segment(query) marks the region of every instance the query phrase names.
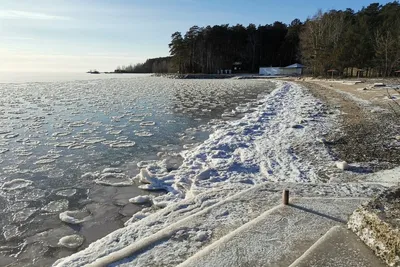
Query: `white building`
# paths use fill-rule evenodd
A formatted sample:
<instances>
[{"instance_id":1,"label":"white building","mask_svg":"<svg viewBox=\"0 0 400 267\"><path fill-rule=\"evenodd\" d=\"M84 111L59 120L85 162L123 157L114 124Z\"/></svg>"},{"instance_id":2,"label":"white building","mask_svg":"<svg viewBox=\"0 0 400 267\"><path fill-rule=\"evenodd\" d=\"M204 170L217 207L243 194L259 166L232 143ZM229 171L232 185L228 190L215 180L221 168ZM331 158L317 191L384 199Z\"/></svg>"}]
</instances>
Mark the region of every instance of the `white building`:
<instances>
[{"instance_id":1,"label":"white building","mask_svg":"<svg viewBox=\"0 0 400 267\"><path fill-rule=\"evenodd\" d=\"M260 67L259 72L260 75L275 76L284 75L293 76L297 76L302 75L303 71L303 68L306 66L296 63L285 67Z\"/></svg>"}]
</instances>

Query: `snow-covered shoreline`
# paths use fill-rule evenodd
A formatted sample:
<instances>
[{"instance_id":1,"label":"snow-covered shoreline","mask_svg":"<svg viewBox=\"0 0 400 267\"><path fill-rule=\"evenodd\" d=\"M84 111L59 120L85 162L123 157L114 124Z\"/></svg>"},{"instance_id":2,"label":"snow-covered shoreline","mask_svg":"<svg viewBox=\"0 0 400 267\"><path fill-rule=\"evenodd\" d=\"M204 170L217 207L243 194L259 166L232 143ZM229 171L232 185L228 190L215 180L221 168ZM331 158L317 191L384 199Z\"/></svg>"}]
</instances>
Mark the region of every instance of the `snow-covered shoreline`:
<instances>
[{"instance_id":1,"label":"snow-covered shoreline","mask_svg":"<svg viewBox=\"0 0 400 267\"><path fill-rule=\"evenodd\" d=\"M314 183L325 182L340 176L340 171L335 166L335 159L324 146L324 136L330 131L335 131L337 114L329 114L321 101L312 96L307 89L293 83L276 82L278 88L259 102L258 108L241 119L227 123L213 133L208 140L196 147L182 153L184 160L179 169L165 174L157 173L158 165L147 166L138 177L139 181L146 182L145 187L151 189L163 188L169 191L167 194L152 198L153 208L147 208L136 214L126 223L126 227L118 230L93 243L86 249L56 262L54 266L80 266L91 263L100 258L120 250L129 245L153 234L169 225L238 193L265 182L299 182ZM212 235L205 231L204 236ZM162 208L155 212L154 208Z\"/></svg>"}]
</instances>

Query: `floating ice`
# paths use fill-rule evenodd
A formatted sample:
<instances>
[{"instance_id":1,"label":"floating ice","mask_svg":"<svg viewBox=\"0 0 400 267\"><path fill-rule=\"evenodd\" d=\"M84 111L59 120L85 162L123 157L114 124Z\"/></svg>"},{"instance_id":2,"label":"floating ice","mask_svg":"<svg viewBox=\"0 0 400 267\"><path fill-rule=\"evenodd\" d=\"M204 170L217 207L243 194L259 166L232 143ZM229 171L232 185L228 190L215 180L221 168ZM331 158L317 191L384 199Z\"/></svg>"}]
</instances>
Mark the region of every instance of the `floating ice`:
<instances>
[{"instance_id":1,"label":"floating ice","mask_svg":"<svg viewBox=\"0 0 400 267\"><path fill-rule=\"evenodd\" d=\"M27 207L28 205L29 207L29 202L16 202L11 205L7 207L7 211L14 212L21 210Z\"/></svg>"},{"instance_id":2,"label":"floating ice","mask_svg":"<svg viewBox=\"0 0 400 267\"><path fill-rule=\"evenodd\" d=\"M1 187L1 189L7 191L11 191L13 190L25 188L33 184L33 182L28 180L22 179L15 179L8 182L5 182Z\"/></svg>"},{"instance_id":3,"label":"floating ice","mask_svg":"<svg viewBox=\"0 0 400 267\"><path fill-rule=\"evenodd\" d=\"M60 239L58 244L67 248L74 249L79 247L83 244L84 240L85 239L81 236L76 234L72 235L71 235L63 237Z\"/></svg>"},{"instance_id":4,"label":"floating ice","mask_svg":"<svg viewBox=\"0 0 400 267\"><path fill-rule=\"evenodd\" d=\"M137 166L140 168L146 167L152 164L157 163L157 161L155 160L149 160L145 161L141 161L137 163Z\"/></svg>"},{"instance_id":5,"label":"floating ice","mask_svg":"<svg viewBox=\"0 0 400 267\"><path fill-rule=\"evenodd\" d=\"M124 174L120 173L102 173L98 179L94 180L95 183L103 185L116 186L128 186L133 184L133 180Z\"/></svg>"},{"instance_id":6,"label":"floating ice","mask_svg":"<svg viewBox=\"0 0 400 267\"><path fill-rule=\"evenodd\" d=\"M2 154L9 151L9 149L5 148L4 149L0 149L0 154Z\"/></svg>"},{"instance_id":7,"label":"floating ice","mask_svg":"<svg viewBox=\"0 0 400 267\"><path fill-rule=\"evenodd\" d=\"M82 121L77 121L79 122L74 122L69 124L69 127L80 127L85 126L86 122Z\"/></svg>"},{"instance_id":8,"label":"floating ice","mask_svg":"<svg viewBox=\"0 0 400 267\"><path fill-rule=\"evenodd\" d=\"M31 156L33 153L27 150L19 150L15 152L16 155L24 157Z\"/></svg>"},{"instance_id":9,"label":"floating ice","mask_svg":"<svg viewBox=\"0 0 400 267\"><path fill-rule=\"evenodd\" d=\"M132 141L120 141L118 142L117 142L110 144L110 147L113 148L127 148L135 146L136 143Z\"/></svg>"},{"instance_id":10,"label":"floating ice","mask_svg":"<svg viewBox=\"0 0 400 267\"><path fill-rule=\"evenodd\" d=\"M86 145L77 144L73 144L73 145L68 146L68 149L81 149L86 147Z\"/></svg>"},{"instance_id":11,"label":"floating ice","mask_svg":"<svg viewBox=\"0 0 400 267\"><path fill-rule=\"evenodd\" d=\"M39 189L35 188L35 189L28 190L22 195L21 196L21 200L26 201L35 201L44 197L45 197L46 194L44 190Z\"/></svg>"},{"instance_id":12,"label":"floating ice","mask_svg":"<svg viewBox=\"0 0 400 267\"><path fill-rule=\"evenodd\" d=\"M13 222L16 223L20 223L25 221L34 214L37 210L34 208L28 208L21 210L13 214Z\"/></svg>"},{"instance_id":13,"label":"floating ice","mask_svg":"<svg viewBox=\"0 0 400 267\"><path fill-rule=\"evenodd\" d=\"M149 172L146 168L142 168L139 173L136 177L139 181L139 182L144 183L151 183L153 179L154 181L155 176Z\"/></svg>"},{"instance_id":14,"label":"floating ice","mask_svg":"<svg viewBox=\"0 0 400 267\"><path fill-rule=\"evenodd\" d=\"M88 144L93 144L100 143L107 140L103 138L89 138L84 140L83 139L83 143Z\"/></svg>"},{"instance_id":15,"label":"floating ice","mask_svg":"<svg viewBox=\"0 0 400 267\"><path fill-rule=\"evenodd\" d=\"M122 169L118 168L106 168L104 169L103 169L101 173L122 173L123 171Z\"/></svg>"},{"instance_id":16,"label":"floating ice","mask_svg":"<svg viewBox=\"0 0 400 267\"><path fill-rule=\"evenodd\" d=\"M6 241L8 241L16 237L18 237L20 233L17 226L13 225L7 225L3 226L3 235Z\"/></svg>"},{"instance_id":17,"label":"floating ice","mask_svg":"<svg viewBox=\"0 0 400 267\"><path fill-rule=\"evenodd\" d=\"M129 199L129 202L135 204L142 204L151 202L152 198L152 196L146 195L142 195L144 196L139 196L132 198Z\"/></svg>"},{"instance_id":18,"label":"floating ice","mask_svg":"<svg viewBox=\"0 0 400 267\"><path fill-rule=\"evenodd\" d=\"M95 172L88 172L84 174L80 177L83 179L93 179L98 177L99 175L99 173Z\"/></svg>"},{"instance_id":19,"label":"floating ice","mask_svg":"<svg viewBox=\"0 0 400 267\"><path fill-rule=\"evenodd\" d=\"M42 159L35 162L34 164L38 165L39 164L48 164L53 163L57 160L51 158L49 159Z\"/></svg>"},{"instance_id":20,"label":"floating ice","mask_svg":"<svg viewBox=\"0 0 400 267\"><path fill-rule=\"evenodd\" d=\"M142 185L138 186L139 188L144 190L153 191L166 190L166 186L164 186L160 184L144 184L146 185Z\"/></svg>"},{"instance_id":21,"label":"floating ice","mask_svg":"<svg viewBox=\"0 0 400 267\"><path fill-rule=\"evenodd\" d=\"M144 137L150 137L154 135L153 133L146 131L137 131L139 132L135 132L136 137L137 136Z\"/></svg>"},{"instance_id":22,"label":"floating ice","mask_svg":"<svg viewBox=\"0 0 400 267\"><path fill-rule=\"evenodd\" d=\"M56 132L51 135L54 137L60 137L67 136L71 134L71 132Z\"/></svg>"},{"instance_id":23,"label":"floating ice","mask_svg":"<svg viewBox=\"0 0 400 267\"><path fill-rule=\"evenodd\" d=\"M60 211L68 209L69 201L65 199L61 199L61 200L52 201L42 208L43 211L50 212L60 212Z\"/></svg>"},{"instance_id":24,"label":"floating ice","mask_svg":"<svg viewBox=\"0 0 400 267\"><path fill-rule=\"evenodd\" d=\"M124 131L122 130L116 130L112 131L108 131L107 134L114 135L118 135L122 133Z\"/></svg>"},{"instance_id":25,"label":"floating ice","mask_svg":"<svg viewBox=\"0 0 400 267\"><path fill-rule=\"evenodd\" d=\"M76 194L77 193L77 189L71 188L73 189L63 189L56 192L56 195L60 196L69 197L70 197Z\"/></svg>"},{"instance_id":26,"label":"floating ice","mask_svg":"<svg viewBox=\"0 0 400 267\"><path fill-rule=\"evenodd\" d=\"M67 148L78 144L74 143L76 142L65 142L63 143L59 143L55 144L55 147L65 147Z\"/></svg>"},{"instance_id":27,"label":"floating ice","mask_svg":"<svg viewBox=\"0 0 400 267\"><path fill-rule=\"evenodd\" d=\"M66 211L59 214L59 216L60 220L66 223L73 224L78 224L82 223L91 219L91 217L89 213L85 211L81 211L77 210L78 211Z\"/></svg>"},{"instance_id":28,"label":"floating ice","mask_svg":"<svg viewBox=\"0 0 400 267\"><path fill-rule=\"evenodd\" d=\"M178 155L174 157L170 156L164 159L163 160L161 164L162 165L167 169L167 171L175 170L179 168L179 167L182 163L183 162L183 158L179 155Z\"/></svg>"},{"instance_id":29,"label":"floating ice","mask_svg":"<svg viewBox=\"0 0 400 267\"><path fill-rule=\"evenodd\" d=\"M155 124L155 122L151 121L145 121L147 122L142 122L141 121L140 126L154 126Z\"/></svg>"},{"instance_id":30,"label":"floating ice","mask_svg":"<svg viewBox=\"0 0 400 267\"><path fill-rule=\"evenodd\" d=\"M9 133L11 134L6 134L5 133L4 138L9 139L15 138L19 136L19 134L17 133Z\"/></svg>"},{"instance_id":31,"label":"floating ice","mask_svg":"<svg viewBox=\"0 0 400 267\"><path fill-rule=\"evenodd\" d=\"M145 119L143 118L132 118L134 119L129 119L129 122L141 122Z\"/></svg>"}]
</instances>

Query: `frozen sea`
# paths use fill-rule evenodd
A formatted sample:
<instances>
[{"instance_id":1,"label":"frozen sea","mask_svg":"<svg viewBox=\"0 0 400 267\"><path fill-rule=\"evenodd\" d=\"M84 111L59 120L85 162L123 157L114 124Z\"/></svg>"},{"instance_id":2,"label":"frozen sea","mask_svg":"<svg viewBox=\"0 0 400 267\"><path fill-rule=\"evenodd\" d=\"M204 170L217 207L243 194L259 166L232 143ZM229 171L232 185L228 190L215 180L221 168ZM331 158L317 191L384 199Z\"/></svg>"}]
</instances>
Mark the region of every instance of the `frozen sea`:
<instances>
[{"instance_id":1,"label":"frozen sea","mask_svg":"<svg viewBox=\"0 0 400 267\"><path fill-rule=\"evenodd\" d=\"M0 231L0 266L44 266L86 247L90 243L119 228L134 214L146 206L129 203L128 199L150 193L139 188L139 183L133 179L140 172L140 168L155 162L165 162L167 171L177 170L182 162L181 152L204 142L212 132L228 121L239 119L257 107L257 101L276 88L273 83L257 80L177 80L139 75L39 74L25 75L16 74L2 75L0 77ZM73 240L79 245L60 242L61 237L77 234L84 239ZM163 194L162 190L151 192L156 195Z\"/></svg>"}]
</instances>

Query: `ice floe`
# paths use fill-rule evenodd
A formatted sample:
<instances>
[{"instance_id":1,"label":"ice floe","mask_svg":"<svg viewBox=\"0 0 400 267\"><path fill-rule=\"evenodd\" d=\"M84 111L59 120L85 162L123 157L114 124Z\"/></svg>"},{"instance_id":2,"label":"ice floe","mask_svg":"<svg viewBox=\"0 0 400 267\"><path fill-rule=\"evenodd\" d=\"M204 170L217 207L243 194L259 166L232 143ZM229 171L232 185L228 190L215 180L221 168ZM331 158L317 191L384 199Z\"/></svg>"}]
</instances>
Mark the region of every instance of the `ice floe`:
<instances>
[{"instance_id":1,"label":"ice floe","mask_svg":"<svg viewBox=\"0 0 400 267\"><path fill-rule=\"evenodd\" d=\"M77 192L77 189L72 188L70 189L62 189L57 191L56 194L57 195L59 196L70 197L74 196Z\"/></svg>"},{"instance_id":2,"label":"ice floe","mask_svg":"<svg viewBox=\"0 0 400 267\"><path fill-rule=\"evenodd\" d=\"M33 184L33 182L28 180L22 179L15 179L8 182L3 183L0 189L7 191L11 191L13 190L25 188Z\"/></svg>"},{"instance_id":3,"label":"ice floe","mask_svg":"<svg viewBox=\"0 0 400 267\"><path fill-rule=\"evenodd\" d=\"M12 221L15 223L21 223L25 221L33 215L37 210L38 209L32 208L27 208L22 210L21 210L14 213Z\"/></svg>"},{"instance_id":4,"label":"ice floe","mask_svg":"<svg viewBox=\"0 0 400 267\"><path fill-rule=\"evenodd\" d=\"M66 211L59 214L59 216L60 220L66 223L73 224L78 224L82 223L91 219L91 218L90 214L86 211L82 211L79 210L75 211Z\"/></svg>"},{"instance_id":5,"label":"ice floe","mask_svg":"<svg viewBox=\"0 0 400 267\"><path fill-rule=\"evenodd\" d=\"M61 246L68 248L73 249L80 247L83 243L84 242L84 238L82 236L75 234L73 235L71 235L63 237L60 239L58 244Z\"/></svg>"},{"instance_id":6,"label":"ice floe","mask_svg":"<svg viewBox=\"0 0 400 267\"><path fill-rule=\"evenodd\" d=\"M112 148L125 148L134 147L136 143L132 141L118 141L120 142L111 143L110 146Z\"/></svg>"},{"instance_id":7,"label":"ice floe","mask_svg":"<svg viewBox=\"0 0 400 267\"><path fill-rule=\"evenodd\" d=\"M59 212L68 209L69 201L65 199L61 199L61 200L52 201L42 208L41 210L48 212L54 213L55 212Z\"/></svg>"},{"instance_id":8,"label":"ice floe","mask_svg":"<svg viewBox=\"0 0 400 267\"><path fill-rule=\"evenodd\" d=\"M141 195L143 196L139 196L132 198L129 199L129 202L135 204L142 204L151 202L152 198L152 196L146 195Z\"/></svg>"},{"instance_id":9,"label":"ice floe","mask_svg":"<svg viewBox=\"0 0 400 267\"><path fill-rule=\"evenodd\" d=\"M141 121L140 126L154 126L156 123L153 121L147 121L146 122L142 122Z\"/></svg>"},{"instance_id":10,"label":"ice floe","mask_svg":"<svg viewBox=\"0 0 400 267\"><path fill-rule=\"evenodd\" d=\"M133 182L131 178L126 175L122 173L114 173L110 172L112 173L102 173L99 177L98 179L94 180L95 183L103 185L114 186L128 186L133 184Z\"/></svg>"}]
</instances>

